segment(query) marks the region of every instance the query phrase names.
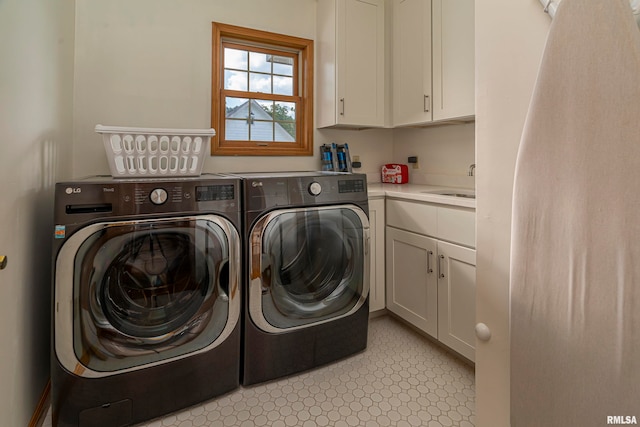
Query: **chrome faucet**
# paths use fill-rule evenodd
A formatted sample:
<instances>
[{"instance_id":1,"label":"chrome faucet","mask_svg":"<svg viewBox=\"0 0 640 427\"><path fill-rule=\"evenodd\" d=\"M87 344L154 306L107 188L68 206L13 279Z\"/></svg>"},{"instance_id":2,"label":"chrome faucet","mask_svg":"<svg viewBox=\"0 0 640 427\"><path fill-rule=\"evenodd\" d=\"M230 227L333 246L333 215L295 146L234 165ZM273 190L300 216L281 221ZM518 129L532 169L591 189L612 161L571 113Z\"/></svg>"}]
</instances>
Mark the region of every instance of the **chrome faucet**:
<instances>
[{"instance_id":1,"label":"chrome faucet","mask_svg":"<svg viewBox=\"0 0 640 427\"><path fill-rule=\"evenodd\" d=\"M474 176L474 171L476 166L475 163L469 166L468 176Z\"/></svg>"}]
</instances>

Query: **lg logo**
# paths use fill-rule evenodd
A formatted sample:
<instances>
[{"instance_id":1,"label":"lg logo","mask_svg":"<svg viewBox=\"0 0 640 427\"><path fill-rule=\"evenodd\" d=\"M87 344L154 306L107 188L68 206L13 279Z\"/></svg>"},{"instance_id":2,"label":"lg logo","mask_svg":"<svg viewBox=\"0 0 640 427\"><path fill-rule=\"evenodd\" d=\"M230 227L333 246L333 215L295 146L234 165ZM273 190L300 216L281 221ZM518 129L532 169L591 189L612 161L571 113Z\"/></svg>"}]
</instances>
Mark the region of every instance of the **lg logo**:
<instances>
[{"instance_id":1,"label":"lg logo","mask_svg":"<svg viewBox=\"0 0 640 427\"><path fill-rule=\"evenodd\" d=\"M74 187L76 188L71 187L67 187L65 190L66 194L68 194L68 195L81 193L81 188L79 187Z\"/></svg>"}]
</instances>

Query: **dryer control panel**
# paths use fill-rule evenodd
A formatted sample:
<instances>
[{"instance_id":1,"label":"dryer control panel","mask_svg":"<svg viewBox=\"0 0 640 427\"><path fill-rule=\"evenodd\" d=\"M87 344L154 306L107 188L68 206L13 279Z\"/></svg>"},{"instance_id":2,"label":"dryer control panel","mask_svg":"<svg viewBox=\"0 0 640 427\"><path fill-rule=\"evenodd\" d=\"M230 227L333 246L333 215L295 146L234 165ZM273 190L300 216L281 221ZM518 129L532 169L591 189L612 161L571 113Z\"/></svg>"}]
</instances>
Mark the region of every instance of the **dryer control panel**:
<instances>
[{"instance_id":1,"label":"dryer control panel","mask_svg":"<svg viewBox=\"0 0 640 427\"><path fill-rule=\"evenodd\" d=\"M329 204L350 202L355 203L365 203L368 199L366 180L366 175L360 174L332 173L302 173L298 175L294 173L288 175L278 174L245 177L245 206L247 211L257 211L279 207Z\"/></svg>"},{"instance_id":2,"label":"dryer control panel","mask_svg":"<svg viewBox=\"0 0 640 427\"><path fill-rule=\"evenodd\" d=\"M347 202L363 202L368 200L366 181L366 176L358 174L344 174L340 175L333 175L309 177L293 177L288 179L289 197L289 203L296 205L304 205L327 204Z\"/></svg>"}]
</instances>

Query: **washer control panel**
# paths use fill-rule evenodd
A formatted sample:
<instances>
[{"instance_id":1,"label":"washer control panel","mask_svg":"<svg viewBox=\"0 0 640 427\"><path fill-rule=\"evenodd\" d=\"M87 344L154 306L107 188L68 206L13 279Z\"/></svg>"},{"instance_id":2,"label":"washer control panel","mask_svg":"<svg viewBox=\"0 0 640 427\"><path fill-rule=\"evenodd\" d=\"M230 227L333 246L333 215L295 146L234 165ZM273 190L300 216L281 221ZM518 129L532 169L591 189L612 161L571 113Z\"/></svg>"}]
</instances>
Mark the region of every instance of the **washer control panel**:
<instances>
[{"instance_id":1,"label":"washer control panel","mask_svg":"<svg viewBox=\"0 0 640 427\"><path fill-rule=\"evenodd\" d=\"M56 213L59 223L67 223L66 215L84 215L88 218L92 217L105 218L113 216L121 216L145 214L162 214L192 212L238 212L240 208L240 180L233 178L209 178L193 179L189 178L169 180L160 182L151 180L115 180L108 177L94 177L86 180L56 184Z\"/></svg>"},{"instance_id":2,"label":"washer control panel","mask_svg":"<svg viewBox=\"0 0 640 427\"><path fill-rule=\"evenodd\" d=\"M153 204L157 205L161 205L165 203L167 201L168 195L166 190L162 188L157 188L153 190L152 190L149 196L150 199Z\"/></svg>"}]
</instances>

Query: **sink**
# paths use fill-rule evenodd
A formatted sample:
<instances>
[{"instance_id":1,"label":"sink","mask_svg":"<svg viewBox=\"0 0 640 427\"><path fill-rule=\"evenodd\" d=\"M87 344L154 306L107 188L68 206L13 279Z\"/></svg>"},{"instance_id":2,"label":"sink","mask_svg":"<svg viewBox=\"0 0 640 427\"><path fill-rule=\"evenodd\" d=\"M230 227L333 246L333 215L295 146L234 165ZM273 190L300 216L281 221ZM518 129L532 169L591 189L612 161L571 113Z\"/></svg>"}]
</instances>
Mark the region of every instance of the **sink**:
<instances>
[{"instance_id":1,"label":"sink","mask_svg":"<svg viewBox=\"0 0 640 427\"><path fill-rule=\"evenodd\" d=\"M427 194L442 195L446 196L466 198L475 199L476 197L474 191L466 190L453 190L449 189L447 190L429 190L421 191L421 193Z\"/></svg>"}]
</instances>

